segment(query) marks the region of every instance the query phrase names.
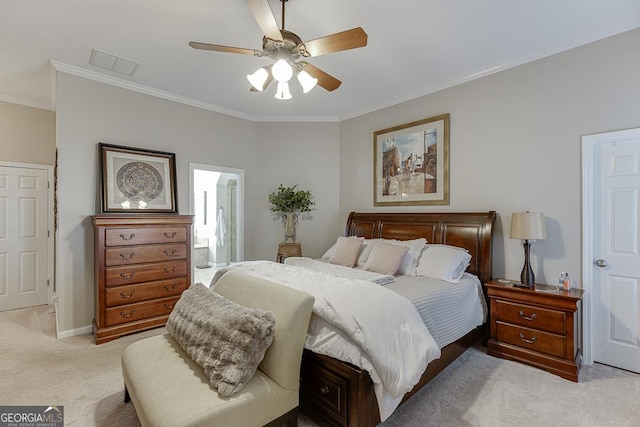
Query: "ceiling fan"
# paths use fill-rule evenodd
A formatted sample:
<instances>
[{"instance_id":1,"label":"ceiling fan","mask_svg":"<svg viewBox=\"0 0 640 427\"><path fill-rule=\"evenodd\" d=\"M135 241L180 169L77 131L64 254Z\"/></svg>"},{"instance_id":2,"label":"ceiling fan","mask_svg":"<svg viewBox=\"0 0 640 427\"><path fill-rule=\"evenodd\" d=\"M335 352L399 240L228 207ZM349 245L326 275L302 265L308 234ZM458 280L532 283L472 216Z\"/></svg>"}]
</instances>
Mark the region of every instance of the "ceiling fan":
<instances>
[{"instance_id":1,"label":"ceiling fan","mask_svg":"<svg viewBox=\"0 0 640 427\"><path fill-rule=\"evenodd\" d=\"M272 58L275 62L268 66L260 68L254 73L247 76L252 86L251 91L261 91L268 87L272 80L276 80L278 84L276 99L290 99L291 95L289 91L288 82L295 72L305 94L317 84L328 91L333 91L341 85L341 81L302 59L367 46L367 35L362 28L358 27L305 42L295 33L285 30L285 3L289 0L282 0L282 28L280 29L267 0L248 0L249 7L264 35L262 45L263 51L190 41L189 46L196 49L207 50Z\"/></svg>"}]
</instances>

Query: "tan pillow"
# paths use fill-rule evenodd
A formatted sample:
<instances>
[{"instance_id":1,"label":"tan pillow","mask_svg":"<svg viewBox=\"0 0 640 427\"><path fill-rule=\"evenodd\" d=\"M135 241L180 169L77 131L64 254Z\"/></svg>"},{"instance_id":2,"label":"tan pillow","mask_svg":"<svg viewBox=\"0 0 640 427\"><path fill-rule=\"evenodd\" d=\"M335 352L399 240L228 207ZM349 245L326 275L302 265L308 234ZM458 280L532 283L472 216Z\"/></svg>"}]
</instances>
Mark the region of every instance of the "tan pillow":
<instances>
[{"instance_id":1,"label":"tan pillow","mask_svg":"<svg viewBox=\"0 0 640 427\"><path fill-rule=\"evenodd\" d=\"M409 247L392 244L381 242L376 242L373 247L365 265L364 270L376 272L381 274L394 275L399 269L405 255L409 251Z\"/></svg>"},{"instance_id":2,"label":"tan pillow","mask_svg":"<svg viewBox=\"0 0 640 427\"><path fill-rule=\"evenodd\" d=\"M272 312L254 308L248 308L231 301L200 283L196 283L184 292L169 317L166 328L180 346L204 371L213 387L217 388L219 396L226 397L231 396L240 391L253 376L266 351L272 342L275 331L276 320Z\"/></svg>"},{"instance_id":3,"label":"tan pillow","mask_svg":"<svg viewBox=\"0 0 640 427\"><path fill-rule=\"evenodd\" d=\"M340 236L337 240L334 253L330 256L329 262L333 264L344 265L342 266L353 267L356 263L361 246L364 238L360 237L348 237Z\"/></svg>"}]
</instances>

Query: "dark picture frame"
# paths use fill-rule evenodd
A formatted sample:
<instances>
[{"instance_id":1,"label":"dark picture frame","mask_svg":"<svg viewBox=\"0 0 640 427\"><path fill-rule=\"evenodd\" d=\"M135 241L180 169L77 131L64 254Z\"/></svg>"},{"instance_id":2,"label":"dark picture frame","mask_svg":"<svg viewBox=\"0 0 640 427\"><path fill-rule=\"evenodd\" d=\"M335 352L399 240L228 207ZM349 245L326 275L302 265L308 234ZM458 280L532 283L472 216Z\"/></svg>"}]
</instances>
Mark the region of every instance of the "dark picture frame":
<instances>
[{"instance_id":1,"label":"dark picture frame","mask_svg":"<svg viewBox=\"0 0 640 427\"><path fill-rule=\"evenodd\" d=\"M373 133L374 151L374 206L449 205L449 113L432 117L377 131Z\"/></svg>"},{"instance_id":2,"label":"dark picture frame","mask_svg":"<svg viewBox=\"0 0 640 427\"><path fill-rule=\"evenodd\" d=\"M176 172L175 153L166 152L101 143L99 143L102 190L101 213L177 213Z\"/></svg>"}]
</instances>

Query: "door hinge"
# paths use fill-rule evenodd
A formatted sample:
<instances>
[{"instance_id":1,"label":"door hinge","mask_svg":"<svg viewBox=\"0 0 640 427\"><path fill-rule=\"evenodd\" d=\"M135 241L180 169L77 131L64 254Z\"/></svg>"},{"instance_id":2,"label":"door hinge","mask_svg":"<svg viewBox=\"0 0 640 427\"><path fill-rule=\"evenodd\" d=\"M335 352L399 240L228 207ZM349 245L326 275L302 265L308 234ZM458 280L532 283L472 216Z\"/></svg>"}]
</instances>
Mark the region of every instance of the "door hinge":
<instances>
[{"instance_id":1,"label":"door hinge","mask_svg":"<svg viewBox=\"0 0 640 427\"><path fill-rule=\"evenodd\" d=\"M48 180L47 184L47 188L50 188L50 183Z\"/></svg>"},{"instance_id":2,"label":"door hinge","mask_svg":"<svg viewBox=\"0 0 640 427\"><path fill-rule=\"evenodd\" d=\"M51 280L47 279L47 287L51 286L50 285L50 281Z\"/></svg>"},{"instance_id":3,"label":"door hinge","mask_svg":"<svg viewBox=\"0 0 640 427\"><path fill-rule=\"evenodd\" d=\"M50 230L47 231L47 236L50 237Z\"/></svg>"}]
</instances>

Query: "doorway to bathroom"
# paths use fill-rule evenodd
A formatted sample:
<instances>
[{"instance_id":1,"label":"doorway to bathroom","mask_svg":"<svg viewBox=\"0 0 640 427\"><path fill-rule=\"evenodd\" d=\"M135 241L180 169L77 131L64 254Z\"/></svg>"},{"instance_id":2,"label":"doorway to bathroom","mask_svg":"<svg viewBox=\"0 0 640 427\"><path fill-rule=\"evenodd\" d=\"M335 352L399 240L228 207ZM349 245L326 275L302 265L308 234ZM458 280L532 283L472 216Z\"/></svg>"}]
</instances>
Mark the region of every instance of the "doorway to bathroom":
<instances>
[{"instance_id":1,"label":"doorway to bathroom","mask_svg":"<svg viewBox=\"0 0 640 427\"><path fill-rule=\"evenodd\" d=\"M243 212L242 205L244 189L244 170L204 164L189 163L190 175L190 197L189 204L190 214L194 216L192 240L193 244L192 253L193 277L195 283L201 282L208 286L217 269L243 260L244 255L243 246Z\"/></svg>"}]
</instances>

